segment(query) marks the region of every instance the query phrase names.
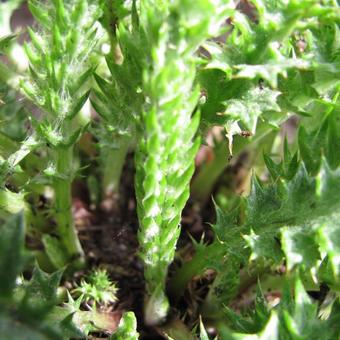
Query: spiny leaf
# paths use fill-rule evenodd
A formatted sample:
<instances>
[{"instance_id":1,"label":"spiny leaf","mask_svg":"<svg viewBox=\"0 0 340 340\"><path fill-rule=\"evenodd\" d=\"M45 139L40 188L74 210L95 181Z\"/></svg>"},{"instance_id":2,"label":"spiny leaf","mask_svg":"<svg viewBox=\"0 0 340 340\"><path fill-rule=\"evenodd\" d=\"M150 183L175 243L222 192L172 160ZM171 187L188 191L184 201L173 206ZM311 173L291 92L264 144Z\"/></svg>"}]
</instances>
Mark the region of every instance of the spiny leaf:
<instances>
[{"instance_id":1,"label":"spiny leaf","mask_svg":"<svg viewBox=\"0 0 340 340\"><path fill-rule=\"evenodd\" d=\"M205 328L201 318L200 319L200 340L209 340L209 337L207 332Z\"/></svg>"},{"instance_id":2,"label":"spiny leaf","mask_svg":"<svg viewBox=\"0 0 340 340\"><path fill-rule=\"evenodd\" d=\"M315 266L320 258L318 249L318 245L315 238L315 231L306 229L309 227L306 226L302 227L288 227L283 229L281 233L282 247L286 255L287 263L287 269L290 270L297 264L303 267L311 268Z\"/></svg>"},{"instance_id":3,"label":"spiny leaf","mask_svg":"<svg viewBox=\"0 0 340 340\"><path fill-rule=\"evenodd\" d=\"M329 327L335 320L334 316L337 308L337 302L333 306L332 316L327 320L320 320L317 315L317 304L311 301L304 288L300 279L296 279L294 283L294 295L291 294L289 284L286 285L282 293L282 299L278 306L270 310L263 301L263 300L256 302L255 313L250 318L246 318L228 309L226 314L230 322L230 327L238 333L230 332L230 339L317 339L321 337L328 339L333 339L337 331L337 327ZM261 322L256 318L261 317Z\"/></svg>"},{"instance_id":4,"label":"spiny leaf","mask_svg":"<svg viewBox=\"0 0 340 340\"><path fill-rule=\"evenodd\" d=\"M274 182L263 184L255 175L252 180L251 191L244 203L235 210L229 213L224 213L217 207L217 221L214 227L218 236L214 243L206 246L204 250L197 254L197 262L200 258L200 271L204 268L213 268L219 271L221 276L227 271L232 259L246 266L249 259L259 258L280 263L283 253L287 261L287 269L292 272L297 266L309 276L313 273L313 279L319 279L315 276L322 260L327 257L332 271L332 275L327 274L327 281L336 284L338 280L339 266L339 260L338 253L340 246L338 235L339 228L338 217L340 209L338 195L340 184L340 169L333 170L329 167L327 159L321 159L317 176L309 174L306 169L304 161L296 161L288 151L286 146L285 155L286 159L292 158L290 163L299 164L294 176L285 176L282 165L273 166L273 162L267 159L267 163L272 167ZM324 133L328 129L325 123L309 137L314 141L314 148L318 151L322 148L325 142ZM208 259L201 255L205 253L221 254ZM225 263L224 258L230 259Z\"/></svg>"},{"instance_id":5,"label":"spiny leaf","mask_svg":"<svg viewBox=\"0 0 340 340\"><path fill-rule=\"evenodd\" d=\"M28 284L26 288L26 293L25 298L29 301L30 305L35 305L39 306L43 305L45 306L54 305L56 298L57 289L59 285L63 271L61 270L57 271L52 274L47 274L43 272L40 268L36 266L33 272L32 278Z\"/></svg>"},{"instance_id":6,"label":"spiny leaf","mask_svg":"<svg viewBox=\"0 0 340 340\"><path fill-rule=\"evenodd\" d=\"M284 59L273 62L270 62L266 64L262 65L252 65L242 64L236 66L237 72L234 78L244 78L253 79L258 78L263 79L268 81L272 88L278 88L278 76L281 75L287 77L287 69L291 68L302 69L302 70L307 69L311 66L309 64L307 61L295 59Z\"/></svg>"},{"instance_id":7,"label":"spiny leaf","mask_svg":"<svg viewBox=\"0 0 340 340\"><path fill-rule=\"evenodd\" d=\"M255 260L259 258L261 259L271 260L275 263L279 264L283 258L283 253L281 249L279 241L277 238L276 233L272 234L264 234L258 235L251 230L249 235L245 235L243 236L246 241L248 246L251 250L250 260Z\"/></svg>"},{"instance_id":8,"label":"spiny leaf","mask_svg":"<svg viewBox=\"0 0 340 340\"><path fill-rule=\"evenodd\" d=\"M17 35L15 34L12 34L8 35L0 37L0 56L9 45L11 41L15 39Z\"/></svg>"},{"instance_id":9,"label":"spiny leaf","mask_svg":"<svg viewBox=\"0 0 340 340\"><path fill-rule=\"evenodd\" d=\"M73 322L73 314L70 314L60 322L59 327L61 331L61 332L65 338L80 339L84 338L86 336L85 335Z\"/></svg>"},{"instance_id":10,"label":"spiny leaf","mask_svg":"<svg viewBox=\"0 0 340 340\"><path fill-rule=\"evenodd\" d=\"M238 125L232 125L235 131L231 130L229 124L225 124L227 131L227 135L231 144L232 142L232 135L240 133L241 129L237 126L240 124L253 133L255 133L258 120L261 115L262 114L269 111L282 111L276 102L280 92L265 88L253 87L240 98L227 100L225 104L225 108L223 114L230 122L234 122Z\"/></svg>"}]
</instances>

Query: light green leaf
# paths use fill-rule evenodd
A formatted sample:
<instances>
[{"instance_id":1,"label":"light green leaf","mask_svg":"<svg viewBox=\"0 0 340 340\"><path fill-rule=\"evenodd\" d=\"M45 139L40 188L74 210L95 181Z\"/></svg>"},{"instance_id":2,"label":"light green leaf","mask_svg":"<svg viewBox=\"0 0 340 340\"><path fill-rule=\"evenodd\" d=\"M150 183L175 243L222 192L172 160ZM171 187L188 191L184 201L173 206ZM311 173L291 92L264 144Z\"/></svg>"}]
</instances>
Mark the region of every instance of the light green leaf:
<instances>
[{"instance_id":1,"label":"light green leaf","mask_svg":"<svg viewBox=\"0 0 340 340\"><path fill-rule=\"evenodd\" d=\"M287 269L290 270L296 265L307 268L313 268L317 263L320 258L318 249L318 245L315 239L315 231L307 225L301 227L287 227L282 229L281 234L282 247L286 255L287 263Z\"/></svg>"},{"instance_id":2,"label":"light green leaf","mask_svg":"<svg viewBox=\"0 0 340 340\"><path fill-rule=\"evenodd\" d=\"M209 337L203 323L201 317L200 319L200 340L209 340Z\"/></svg>"},{"instance_id":3,"label":"light green leaf","mask_svg":"<svg viewBox=\"0 0 340 340\"><path fill-rule=\"evenodd\" d=\"M16 38L16 36L15 34L11 34L9 35L8 35L0 37L0 56L4 51L9 46L10 42Z\"/></svg>"},{"instance_id":4,"label":"light green leaf","mask_svg":"<svg viewBox=\"0 0 340 340\"><path fill-rule=\"evenodd\" d=\"M264 329L257 334L242 334L236 333L232 334L233 338L233 339L246 340L278 340L279 338L279 320L278 316L276 312L272 312L269 320Z\"/></svg>"},{"instance_id":5,"label":"light green leaf","mask_svg":"<svg viewBox=\"0 0 340 340\"><path fill-rule=\"evenodd\" d=\"M65 255L65 251L64 247L58 239L49 235L43 235L42 240L46 253L49 259L55 267L55 268L59 269L65 267L68 261L67 262L67 258Z\"/></svg>"},{"instance_id":6,"label":"light green leaf","mask_svg":"<svg viewBox=\"0 0 340 340\"><path fill-rule=\"evenodd\" d=\"M271 260L278 265L282 260L284 255L281 249L278 238L276 240L276 233L272 234L265 234L257 235L251 228L250 235L243 235L243 236L251 250L250 260L263 259L267 260Z\"/></svg>"},{"instance_id":7,"label":"light green leaf","mask_svg":"<svg viewBox=\"0 0 340 340\"><path fill-rule=\"evenodd\" d=\"M137 323L136 318L133 312L127 312L125 313L124 313L119 323L119 325L117 331L113 334L110 337L111 340L135 340L139 339L139 334L137 331Z\"/></svg>"},{"instance_id":8,"label":"light green leaf","mask_svg":"<svg viewBox=\"0 0 340 340\"><path fill-rule=\"evenodd\" d=\"M34 269L32 278L29 282L25 288L25 304L29 305L30 307L34 306L38 309L41 308L52 307L56 303L57 291L58 286L59 286L63 271L60 270L51 274L44 273L37 265Z\"/></svg>"},{"instance_id":9,"label":"light green leaf","mask_svg":"<svg viewBox=\"0 0 340 340\"><path fill-rule=\"evenodd\" d=\"M276 88L278 87L278 76L281 75L287 78L287 69L293 68L301 70L307 70L310 66L309 62L307 61L296 59L282 59L284 60L273 61L263 65L252 65L242 64L235 66L238 71L234 77L237 78L244 78L253 79L258 78L262 79L267 80L271 87Z\"/></svg>"},{"instance_id":10,"label":"light green leaf","mask_svg":"<svg viewBox=\"0 0 340 340\"><path fill-rule=\"evenodd\" d=\"M231 119L235 120L239 120L249 130L253 133L255 133L257 123L258 119L262 113L269 111L281 111L281 110L277 103L277 98L280 94L280 92L272 90L266 87L261 88L259 87L253 87L248 91L239 99L231 99L226 102L226 108L223 114L228 115Z\"/></svg>"}]
</instances>

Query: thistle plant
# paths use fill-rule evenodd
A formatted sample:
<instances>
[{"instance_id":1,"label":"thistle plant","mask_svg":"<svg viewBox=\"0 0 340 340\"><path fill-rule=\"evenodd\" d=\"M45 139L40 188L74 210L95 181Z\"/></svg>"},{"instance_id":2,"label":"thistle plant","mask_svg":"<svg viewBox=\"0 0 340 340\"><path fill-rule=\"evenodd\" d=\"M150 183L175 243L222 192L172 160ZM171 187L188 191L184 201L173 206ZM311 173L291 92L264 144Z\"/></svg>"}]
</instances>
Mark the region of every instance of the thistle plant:
<instances>
[{"instance_id":1,"label":"thistle plant","mask_svg":"<svg viewBox=\"0 0 340 340\"><path fill-rule=\"evenodd\" d=\"M0 1L0 287L0 338L59 339L81 339L103 333L111 339L135 339L157 335L175 339L335 339L339 333L340 241L339 237L340 143L340 43L339 4L334 0L196 0L131 0L28 0L28 6L36 21L33 29L28 27L29 42L23 44L30 66L22 69L13 57L22 43L9 25L13 11L21 0ZM89 204L97 201L99 187L106 202L116 198L116 193L124 193L124 199L111 216L101 213L103 207ZM126 180L120 183L127 152L134 152L134 191ZM84 263L85 253L99 269L84 277L89 268L74 272ZM91 103L98 115L93 121L81 119ZM215 130L221 132L212 151L200 145L216 137ZM72 212L81 226L84 253L78 239ZM183 208L186 237L180 239ZM70 282L81 282L72 292L68 291ZM116 278L122 291L119 295L111 276ZM144 263L144 267L135 262L136 251ZM144 296L144 312L138 307ZM178 244L185 246L176 252Z\"/></svg>"},{"instance_id":2,"label":"thistle plant","mask_svg":"<svg viewBox=\"0 0 340 340\"><path fill-rule=\"evenodd\" d=\"M42 119L35 124L37 138L45 144L47 152L50 158L50 166L45 170L45 174L54 190L55 196L55 217L61 248L65 249L68 260L83 258L83 252L75 230L72 215L71 185L76 171L73 160L74 146L87 126L78 126L76 116L81 109L90 94L84 90L84 84L93 71L87 64L89 56L96 43L96 31L95 21L101 14L101 8L98 3L85 0L64 2L60 0L53 1L49 4L44 4L39 1L31 0L28 5L40 26L40 31L29 30L31 44L24 46L30 62L30 78L22 82L22 87L25 93L42 111ZM51 237L45 237L45 244L46 248L54 247L58 244L57 240L51 242Z\"/></svg>"},{"instance_id":3,"label":"thistle plant","mask_svg":"<svg viewBox=\"0 0 340 340\"><path fill-rule=\"evenodd\" d=\"M145 265L145 276L147 288L147 297L145 311L147 322L151 324L161 321L167 314L168 304L165 294L165 286L168 266L173 260L180 231L179 227L182 210L189 196L189 183L194 170L194 159L200 144L200 139L196 134L199 123L199 113L196 109L199 98L199 90L195 84L195 53L202 41L215 34L226 13L227 7L223 4L206 1L197 1L193 10L189 1L178 1L158 6L152 1L142 1L141 6L140 22L146 33L150 50L149 65L143 76L143 90L145 101L138 128L141 136L138 142L135 161L136 165L136 177L135 184L140 228L138 237L141 248L141 255ZM182 27L181 31L176 29Z\"/></svg>"},{"instance_id":4,"label":"thistle plant","mask_svg":"<svg viewBox=\"0 0 340 340\"><path fill-rule=\"evenodd\" d=\"M110 53L105 56L109 77L104 77L97 73L93 76L100 91L93 89L95 95L90 101L101 119L99 127L100 143L100 157L102 168L102 185L104 197L111 197L118 193L122 170L128 150L134 148L136 143L136 121L141 112L144 96L142 89L142 75L147 53L147 43L141 29L138 25L138 16L135 0L129 8L125 2L116 2L108 0L105 5L106 11L101 21L110 38ZM130 10L131 14L127 15Z\"/></svg>"},{"instance_id":5,"label":"thistle plant","mask_svg":"<svg viewBox=\"0 0 340 340\"><path fill-rule=\"evenodd\" d=\"M339 208L337 201L333 199L338 186L340 159L332 152L333 144L338 142L339 136L334 134L334 129L339 125L335 121L336 113L331 113L324 121L320 128L307 135L301 130L299 137L299 152L292 154L285 142L283 161L277 163L265 155L265 161L272 180L269 184L265 185L254 175L249 196L230 212L224 212L216 206L217 221L213 227L216 234L216 240L210 245L196 243L196 254L190 263L183 265L173 279L172 292L180 293L191 275L197 275L209 267L215 269L218 273L207 297L205 313L211 314L216 312L215 306L219 303L228 304L238 291L240 283L240 268L249 265L248 261L260 261L255 275L260 275L264 265L265 269L273 265L279 265L285 257L288 271L292 273L298 271L308 283L320 284L324 282L331 286L337 286L339 281L339 262L333 251L339 248L339 239L336 235L339 228L336 218Z\"/></svg>"},{"instance_id":6,"label":"thistle plant","mask_svg":"<svg viewBox=\"0 0 340 340\"><path fill-rule=\"evenodd\" d=\"M257 151L258 145L270 132L279 130L282 123L293 114L303 117L310 113L312 101L327 93L338 84L337 49L337 18L338 8L333 1L327 1L321 7L318 1L251 1L249 9L253 15L246 14L239 9L235 9L227 35L217 41L207 41L203 45L207 55L203 56L205 66L200 69L198 79L206 95L206 101L202 106L202 125L207 126L217 125L225 127L226 140L216 146L217 157L211 162L204 165L192 183L192 196L203 201L208 198L217 179L230 163L223 161L223 157L236 156L247 148ZM247 139L242 133L246 133ZM224 147L227 142L228 148Z\"/></svg>"}]
</instances>

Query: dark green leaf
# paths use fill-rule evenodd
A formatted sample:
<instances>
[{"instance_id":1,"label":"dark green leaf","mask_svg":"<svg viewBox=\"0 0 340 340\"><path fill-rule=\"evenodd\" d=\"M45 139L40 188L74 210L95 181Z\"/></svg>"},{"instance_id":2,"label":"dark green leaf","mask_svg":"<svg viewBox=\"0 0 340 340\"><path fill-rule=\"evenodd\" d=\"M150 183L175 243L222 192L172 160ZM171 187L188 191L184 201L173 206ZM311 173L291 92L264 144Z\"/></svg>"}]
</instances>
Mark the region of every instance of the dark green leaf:
<instances>
[{"instance_id":1,"label":"dark green leaf","mask_svg":"<svg viewBox=\"0 0 340 340\"><path fill-rule=\"evenodd\" d=\"M22 212L9 219L5 224L0 227L0 297L4 298L8 298L10 297L15 286L16 279L23 269L24 261L24 216Z\"/></svg>"},{"instance_id":2,"label":"dark green leaf","mask_svg":"<svg viewBox=\"0 0 340 340\"><path fill-rule=\"evenodd\" d=\"M54 266L58 269L65 267L68 262L65 249L64 248L60 241L56 238L49 235L43 235L42 240L46 253L48 257Z\"/></svg>"}]
</instances>

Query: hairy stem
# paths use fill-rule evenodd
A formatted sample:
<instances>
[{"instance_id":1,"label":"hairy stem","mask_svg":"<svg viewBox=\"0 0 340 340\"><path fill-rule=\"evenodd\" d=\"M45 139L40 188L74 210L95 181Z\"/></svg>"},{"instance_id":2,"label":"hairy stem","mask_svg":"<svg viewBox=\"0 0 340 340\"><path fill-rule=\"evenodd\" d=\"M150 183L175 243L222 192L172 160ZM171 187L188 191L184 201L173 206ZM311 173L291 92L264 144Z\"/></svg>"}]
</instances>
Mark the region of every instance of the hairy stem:
<instances>
[{"instance_id":1,"label":"hairy stem","mask_svg":"<svg viewBox=\"0 0 340 340\"><path fill-rule=\"evenodd\" d=\"M55 204L56 212L55 216L58 227L58 231L62 242L66 249L69 257L79 261L79 264L84 261L84 254L76 232L72 214L72 192L71 194L72 176L71 171L73 164L73 147L69 147L67 148L58 148L55 152L55 164L58 177L54 180L55 200Z\"/></svg>"}]
</instances>

